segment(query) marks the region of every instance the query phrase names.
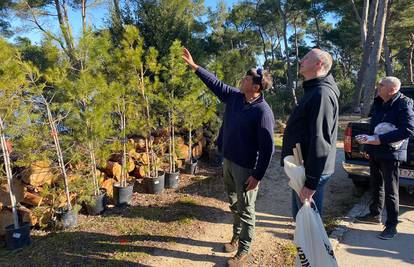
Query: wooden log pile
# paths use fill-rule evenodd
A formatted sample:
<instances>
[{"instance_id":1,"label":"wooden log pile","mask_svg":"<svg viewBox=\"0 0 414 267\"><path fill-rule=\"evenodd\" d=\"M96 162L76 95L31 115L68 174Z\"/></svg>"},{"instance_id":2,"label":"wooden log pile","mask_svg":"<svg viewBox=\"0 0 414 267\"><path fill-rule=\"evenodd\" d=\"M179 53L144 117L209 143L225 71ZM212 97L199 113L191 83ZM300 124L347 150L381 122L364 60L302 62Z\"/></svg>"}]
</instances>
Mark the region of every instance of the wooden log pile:
<instances>
[{"instance_id":1,"label":"wooden log pile","mask_svg":"<svg viewBox=\"0 0 414 267\"><path fill-rule=\"evenodd\" d=\"M56 184L62 181L62 177L56 174L58 171L52 169L50 161L38 161L31 164L30 166L19 171L18 175L14 175L12 185L15 196L18 203L18 212L21 221L28 222L33 226L46 226L52 219L55 207L65 207L66 203L66 196L63 189L57 189ZM144 138L137 137L128 140L127 166L127 180L130 182L144 177L150 161L148 154L146 152L146 142ZM99 186L106 189L107 194L111 197L113 196L113 184L120 181L122 169L122 153L116 152L111 155L106 163L106 166L98 166L97 174ZM10 202L9 189L6 180L0 183L0 236L5 234L5 227L13 223ZM168 133L164 129L161 134L152 138L153 144L159 158L161 169L167 169L168 164L167 161L169 153L168 148ZM186 143L184 138L178 135L176 138L176 154L174 157L177 167L181 168L184 161L189 158L188 144ZM76 171L85 172L88 168L87 164L83 163L77 163L69 167L68 175L69 183L82 179L92 179L89 177L84 177L75 173ZM201 157L205 144L205 137L195 135L194 142L192 148L193 157L197 158ZM72 205L76 204L78 196L81 192L71 192L70 197Z\"/></svg>"},{"instance_id":2,"label":"wooden log pile","mask_svg":"<svg viewBox=\"0 0 414 267\"><path fill-rule=\"evenodd\" d=\"M18 209L18 213L21 221L28 222L33 226L35 226L45 218L45 213L34 213L34 209L44 206L45 208L51 205L54 197L51 193L46 193L46 188L50 188L58 178L51 170L50 162L44 161L38 161L33 163L27 168L26 168L18 175L14 176L12 183L12 189L19 204ZM13 223L12 219L12 215L9 191L9 186L5 180L0 186L0 236L5 234L5 227Z\"/></svg>"}]
</instances>

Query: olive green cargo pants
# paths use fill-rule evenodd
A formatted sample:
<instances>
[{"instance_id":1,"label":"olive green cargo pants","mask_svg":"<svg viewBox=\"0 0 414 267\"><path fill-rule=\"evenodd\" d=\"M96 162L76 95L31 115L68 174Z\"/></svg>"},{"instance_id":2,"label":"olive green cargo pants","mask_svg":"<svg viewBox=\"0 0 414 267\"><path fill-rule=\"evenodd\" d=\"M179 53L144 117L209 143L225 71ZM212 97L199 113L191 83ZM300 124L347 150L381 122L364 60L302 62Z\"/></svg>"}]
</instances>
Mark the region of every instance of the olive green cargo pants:
<instances>
[{"instance_id":1,"label":"olive green cargo pants","mask_svg":"<svg viewBox=\"0 0 414 267\"><path fill-rule=\"evenodd\" d=\"M246 192L245 189L246 185L245 184L248 178L252 173L252 169L244 168L224 158L223 171L223 176L229 200L231 212L233 213L233 234L239 237L239 252L247 252L249 251L254 234L255 228L255 204L258 188Z\"/></svg>"}]
</instances>

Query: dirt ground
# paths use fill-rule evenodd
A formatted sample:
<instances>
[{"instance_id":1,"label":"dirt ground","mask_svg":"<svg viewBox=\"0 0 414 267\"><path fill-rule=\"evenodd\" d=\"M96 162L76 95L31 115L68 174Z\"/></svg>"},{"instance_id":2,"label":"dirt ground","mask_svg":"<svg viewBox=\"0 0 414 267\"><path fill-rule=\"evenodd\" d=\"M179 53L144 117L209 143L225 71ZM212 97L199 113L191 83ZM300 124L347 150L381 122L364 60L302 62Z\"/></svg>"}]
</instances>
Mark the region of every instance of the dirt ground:
<instances>
[{"instance_id":1,"label":"dirt ground","mask_svg":"<svg viewBox=\"0 0 414 267\"><path fill-rule=\"evenodd\" d=\"M257 203L256 237L253 244L252 253L249 262L251 266L288 266L292 264L295 252L292 241L294 226L290 216L291 192L287 184L288 180L279 164L280 152L276 154L267 173L260 187ZM220 202L220 207L223 211L220 219L217 218L217 222L204 222L200 232L182 242L178 241L168 251L162 250L156 250L153 255L144 264L152 266L224 266L230 255L221 252L222 243L228 241L231 237L231 217L226 202ZM355 189L340 166L343 159L343 153L340 142L337 157L337 172L327 185L326 190L324 222L328 224L328 228L335 225L335 220L345 215L357 201L360 194Z\"/></svg>"},{"instance_id":2,"label":"dirt ground","mask_svg":"<svg viewBox=\"0 0 414 267\"><path fill-rule=\"evenodd\" d=\"M131 206L125 209L111 207L103 216L90 216L80 215L79 226L74 229L54 232L32 231L33 245L13 253L0 248L0 266L160 266L224 266L231 254L221 253L222 244L231 238L231 216L226 199L220 168L214 168L202 163L199 173L193 177L182 175L179 189L167 191L160 195L144 194L139 184ZM267 173L260 186L257 202L257 209L256 235L249 260L249 266L291 266L295 255L295 249L292 242L294 227L291 217L291 190L287 187L288 179L280 166L280 153L276 152ZM338 142L336 173L326 186L324 218L328 231L335 226L336 219L344 216L359 198L360 192L356 191L351 181L346 175L341 166L343 155L342 142Z\"/></svg>"}]
</instances>

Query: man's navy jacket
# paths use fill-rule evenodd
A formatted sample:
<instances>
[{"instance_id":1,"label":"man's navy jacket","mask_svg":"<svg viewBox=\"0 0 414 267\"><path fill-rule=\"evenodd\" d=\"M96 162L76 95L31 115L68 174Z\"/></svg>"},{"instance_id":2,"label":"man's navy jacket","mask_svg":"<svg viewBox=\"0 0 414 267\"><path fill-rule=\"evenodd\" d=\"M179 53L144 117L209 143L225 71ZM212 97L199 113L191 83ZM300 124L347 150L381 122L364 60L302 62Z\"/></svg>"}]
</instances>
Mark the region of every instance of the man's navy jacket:
<instances>
[{"instance_id":1,"label":"man's navy jacket","mask_svg":"<svg viewBox=\"0 0 414 267\"><path fill-rule=\"evenodd\" d=\"M256 100L251 103L246 102L244 94L236 88L226 85L215 76L200 66L196 72L198 76L206 85L220 100L226 104L224 116L224 123L222 127L219 142L224 157L242 167L252 169L252 175L255 179L260 180L264 177L267 168L270 162L274 145L273 138L274 118L272 110L262 95Z\"/></svg>"},{"instance_id":2,"label":"man's navy jacket","mask_svg":"<svg viewBox=\"0 0 414 267\"><path fill-rule=\"evenodd\" d=\"M413 100L399 92L394 97L385 103L379 96L376 97L372 108L372 115L370 123L370 134L374 134L374 130L377 125L383 122L387 122L395 125L397 129L388 133L379 135L381 145L367 145L367 151L373 159L385 159L402 161L406 161L407 155L408 138L414 136L414 121ZM393 148L390 143L404 140L403 144L397 149Z\"/></svg>"}]
</instances>

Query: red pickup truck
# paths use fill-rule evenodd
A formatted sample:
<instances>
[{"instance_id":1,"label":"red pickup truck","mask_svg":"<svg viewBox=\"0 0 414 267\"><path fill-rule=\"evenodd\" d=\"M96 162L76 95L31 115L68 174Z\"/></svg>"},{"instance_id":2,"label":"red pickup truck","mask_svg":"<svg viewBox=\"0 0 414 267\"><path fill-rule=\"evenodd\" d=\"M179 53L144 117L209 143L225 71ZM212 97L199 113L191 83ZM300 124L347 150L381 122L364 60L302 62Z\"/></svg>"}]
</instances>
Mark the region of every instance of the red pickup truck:
<instances>
[{"instance_id":1,"label":"red pickup truck","mask_svg":"<svg viewBox=\"0 0 414 267\"><path fill-rule=\"evenodd\" d=\"M362 134L368 134L370 118L366 118L354 122L350 122L345 130L344 143L345 160L341 163L344 169L348 174L348 177L351 178L355 186L360 187L369 187L369 177L370 173L368 160L369 156L366 152L365 145L361 145L355 140L355 136ZM407 161L401 163L400 170L400 186L407 188L410 193L414 193L414 140L413 138L409 140L407 152ZM403 86L400 91L407 96L414 99L414 87Z\"/></svg>"}]
</instances>

